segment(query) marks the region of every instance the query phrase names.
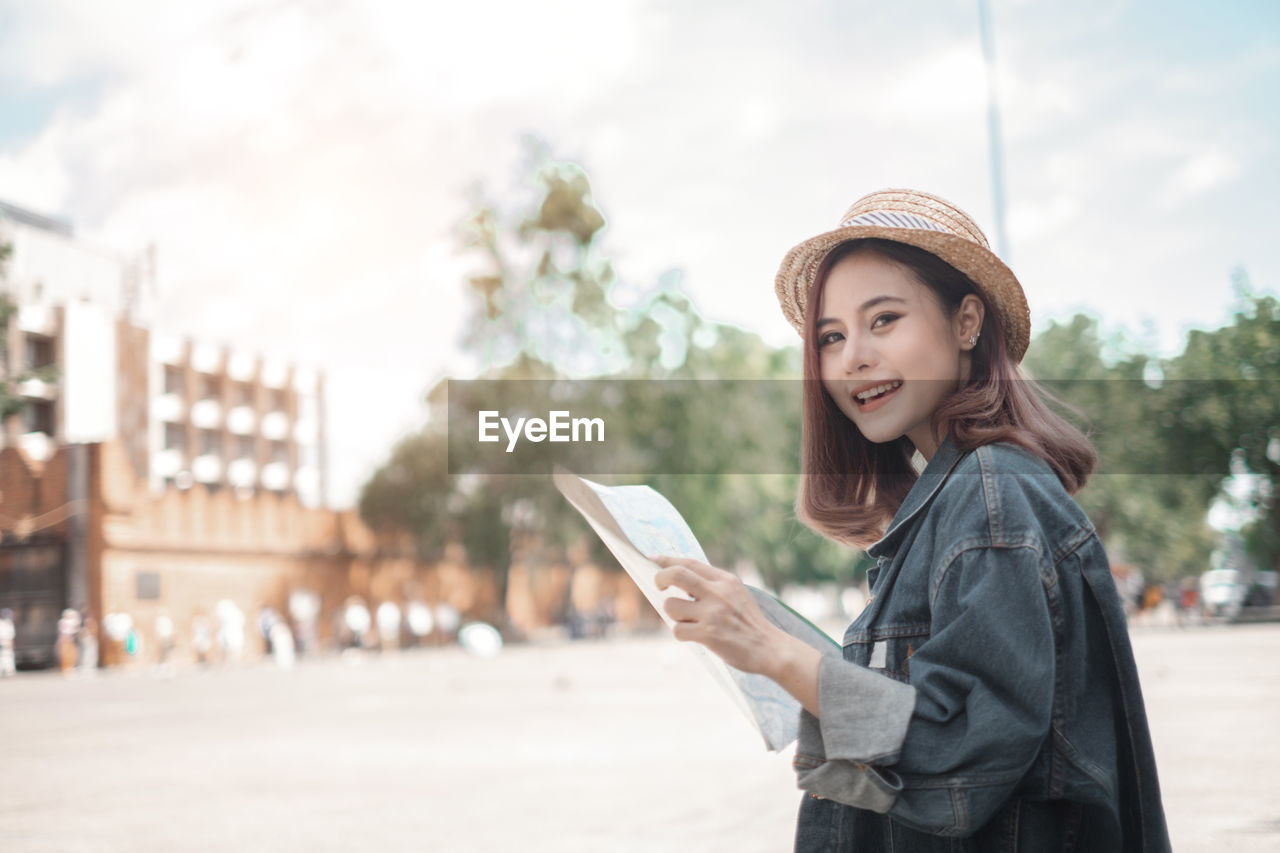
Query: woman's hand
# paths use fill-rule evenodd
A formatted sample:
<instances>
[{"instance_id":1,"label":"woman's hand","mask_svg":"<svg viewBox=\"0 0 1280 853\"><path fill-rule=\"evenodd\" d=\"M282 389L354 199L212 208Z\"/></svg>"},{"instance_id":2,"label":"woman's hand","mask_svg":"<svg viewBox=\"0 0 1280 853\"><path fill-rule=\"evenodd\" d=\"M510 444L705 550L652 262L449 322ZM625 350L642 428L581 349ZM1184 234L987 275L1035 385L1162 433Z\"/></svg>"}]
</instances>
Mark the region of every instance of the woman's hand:
<instances>
[{"instance_id":1,"label":"woman's hand","mask_svg":"<svg viewBox=\"0 0 1280 853\"><path fill-rule=\"evenodd\" d=\"M664 602L664 610L676 623L673 629L676 639L701 643L735 668L745 672L763 673L769 668L771 647L782 632L765 617L751 594L736 575L688 558L659 557L654 560L662 569L653 578L660 591L673 586L685 591L694 601L671 597Z\"/></svg>"},{"instance_id":2,"label":"woman's hand","mask_svg":"<svg viewBox=\"0 0 1280 853\"><path fill-rule=\"evenodd\" d=\"M694 600L671 597L664 602L664 610L675 622L673 632L678 640L699 642L737 670L768 676L793 695L811 714L818 715L818 667L821 653L774 625L763 613L750 592L736 575L689 558L659 557L654 560L662 568L653 578L660 591L674 586L688 593Z\"/></svg>"}]
</instances>

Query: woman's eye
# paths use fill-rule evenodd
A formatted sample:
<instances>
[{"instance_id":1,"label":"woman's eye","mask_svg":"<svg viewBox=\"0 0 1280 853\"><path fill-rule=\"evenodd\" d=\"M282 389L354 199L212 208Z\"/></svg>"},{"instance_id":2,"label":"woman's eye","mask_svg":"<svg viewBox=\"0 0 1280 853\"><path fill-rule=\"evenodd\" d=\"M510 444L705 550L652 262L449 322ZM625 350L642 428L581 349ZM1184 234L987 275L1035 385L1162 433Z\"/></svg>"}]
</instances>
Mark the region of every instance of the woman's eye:
<instances>
[{"instance_id":1,"label":"woman's eye","mask_svg":"<svg viewBox=\"0 0 1280 853\"><path fill-rule=\"evenodd\" d=\"M831 331L823 334L819 337L818 342L819 349L825 347L842 339L843 336L838 332Z\"/></svg>"},{"instance_id":2,"label":"woman's eye","mask_svg":"<svg viewBox=\"0 0 1280 853\"><path fill-rule=\"evenodd\" d=\"M872 321L871 328L876 328L887 324L899 318L899 315L888 313L879 315Z\"/></svg>"}]
</instances>

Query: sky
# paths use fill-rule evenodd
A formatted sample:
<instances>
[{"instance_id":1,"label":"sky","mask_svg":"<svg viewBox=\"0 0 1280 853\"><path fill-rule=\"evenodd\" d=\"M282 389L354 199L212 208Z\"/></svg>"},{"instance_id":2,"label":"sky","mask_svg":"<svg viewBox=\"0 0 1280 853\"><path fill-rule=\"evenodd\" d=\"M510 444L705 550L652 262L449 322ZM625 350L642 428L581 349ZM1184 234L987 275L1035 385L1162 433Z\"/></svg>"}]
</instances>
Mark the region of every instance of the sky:
<instances>
[{"instance_id":1,"label":"sky","mask_svg":"<svg viewBox=\"0 0 1280 853\"><path fill-rule=\"evenodd\" d=\"M651 0L475 0L471 2L212 2L0 0L0 199L72 222L79 237L122 254L157 246L156 329L320 368L327 382L331 504L347 506L396 439L423 422L422 393L439 378L470 370L458 342L470 304L463 281L477 262L459 249L458 224L472 210L475 187L504 199L520 172L525 135L544 139L555 156L582 164L608 222L600 244L625 282L643 285L674 269L703 316L750 329L777 346L796 342L773 295L773 276L788 247L835 225L853 200L875 189L912 186L943 196L971 213L995 243L985 77L976 0L743 2ZM1148 350L1173 355L1187 329L1227 323L1234 305L1233 270L1244 269L1256 291L1280 291L1280 3L990 0L1003 131L1010 263L1027 292L1036 331L1081 309Z\"/></svg>"}]
</instances>

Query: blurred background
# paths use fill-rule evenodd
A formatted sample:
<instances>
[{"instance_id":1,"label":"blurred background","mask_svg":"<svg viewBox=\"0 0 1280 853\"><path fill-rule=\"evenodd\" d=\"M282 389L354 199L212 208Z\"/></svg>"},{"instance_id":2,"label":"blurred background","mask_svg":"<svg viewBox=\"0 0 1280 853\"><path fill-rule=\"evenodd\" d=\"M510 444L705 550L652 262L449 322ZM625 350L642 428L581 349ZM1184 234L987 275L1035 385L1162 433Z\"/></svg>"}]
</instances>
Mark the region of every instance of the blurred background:
<instances>
[{"instance_id":1,"label":"blurred background","mask_svg":"<svg viewBox=\"0 0 1280 853\"><path fill-rule=\"evenodd\" d=\"M441 3L257 2L0 3L0 609L0 675L8 653L21 671L164 676L332 666L333 677L373 659L396 679L413 677L402 661L451 660L464 672L502 653L562 655L574 639L641 641L659 628L657 616L544 476L503 477L449 455L450 380L797 380L799 341L776 307L772 275L790 245L835 225L850 202L873 189L906 185L939 194L970 212L1020 278L1032 309L1033 339L1024 367L1074 409L1101 453L1099 472L1078 498L1103 536L1136 626L1205 629L1276 619L1276 570L1280 560L1280 241L1280 141L1280 9L1271 3L931 0L925 4L667 2L660 0ZM713 560L772 590L837 633L861 605L865 559L814 537L793 519L799 410L738 394L659 409L635 381L609 426L620 443L648 450L644 478L683 512Z\"/></svg>"}]
</instances>

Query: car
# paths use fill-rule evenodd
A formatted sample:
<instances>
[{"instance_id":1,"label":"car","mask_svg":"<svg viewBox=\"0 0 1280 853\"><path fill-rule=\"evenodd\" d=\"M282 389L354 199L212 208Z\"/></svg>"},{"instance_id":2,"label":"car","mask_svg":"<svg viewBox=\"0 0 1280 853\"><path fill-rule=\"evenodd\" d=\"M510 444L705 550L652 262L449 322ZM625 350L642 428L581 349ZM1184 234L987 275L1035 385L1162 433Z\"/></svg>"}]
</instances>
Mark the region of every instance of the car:
<instances>
[{"instance_id":1,"label":"car","mask_svg":"<svg viewBox=\"0 0 1280 853\"><path fill-rule=\"evenodd\" d=\"M1240 571L1235 569L1216 569L1204 573L1200 578L1201 600L1202 610L1206 616L1225 619L1232 619L1238 616L1248 591Z\"/></svg>"}]
</instances>

